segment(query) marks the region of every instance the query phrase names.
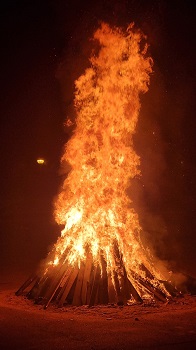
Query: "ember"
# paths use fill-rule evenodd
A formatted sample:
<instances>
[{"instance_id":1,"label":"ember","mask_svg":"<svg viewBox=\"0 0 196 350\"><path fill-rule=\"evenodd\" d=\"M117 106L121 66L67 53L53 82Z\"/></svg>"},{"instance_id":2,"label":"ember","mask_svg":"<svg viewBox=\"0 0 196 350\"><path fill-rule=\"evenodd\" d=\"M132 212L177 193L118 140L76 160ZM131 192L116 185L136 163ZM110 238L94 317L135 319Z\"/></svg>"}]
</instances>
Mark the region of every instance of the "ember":
<instances>
[{"instance_id":1,"label":"ember","mask_svg":"<svg viewBox=\"0 0 196 350\"><path fill-rule=\"evenodd\" d=\"M142 46L145 37L131 24L125 32L119 28L111 28L108 24L102 23L101 27L94 33L94 38L99 44L100 48L98 54L93 53L90 59L91 65L76 82L75 105L77 115L75 131L66 146L62 161L71 164L71 170L64 182L56 203L55 215L57 223L65 226L59 238L52 251L47 258L42 272L26 281L24 285L16 292L18 296L29 286L34 283L27 295L31 298L47 307L52 300L61 306L67 303L74 305L88 305L113 303L124 304L146 300L152 301L156 299L164 301L171 296L172 287L166 288L165 278L156 270L151 258L143 246L140 237L141 229L138 216L132 206L126 191L133 178L140 174L139 166L140 160L133 147L133 136L136 128L140 106L139 95L148 91L149 78L152 68L152 59L147 54L147 44Z\"/></svg>"}]
</instances>

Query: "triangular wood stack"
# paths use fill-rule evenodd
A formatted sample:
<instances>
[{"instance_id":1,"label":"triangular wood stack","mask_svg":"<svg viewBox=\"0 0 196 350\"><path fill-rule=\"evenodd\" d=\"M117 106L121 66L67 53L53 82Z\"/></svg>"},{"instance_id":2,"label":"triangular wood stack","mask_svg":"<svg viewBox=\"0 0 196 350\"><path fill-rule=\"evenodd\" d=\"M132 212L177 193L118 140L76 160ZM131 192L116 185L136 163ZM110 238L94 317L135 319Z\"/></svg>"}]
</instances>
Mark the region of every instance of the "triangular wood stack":
<instances>
[{"instance_id":1,"label":"triangular wood stack","mask_svg":"<svg viewBox=\"0 0 196 350\"><path fill-rule=\"evenodd\" d=\"M142 295L146 294L152 299L165 302L168 297L162 290L161 285L169 291L170 295L174 295L177 291L170 284L163 281L156 280L156 288L153 282L155 279L149 271L143 266L148 278L146 280L132 271L132 283L128 277L121 257L116 246L116 267L114 271L108 273L106 260L101 255L101 266L93 262L92 255L88 254L85 262L80 263L80 267L68 265L68 263L60 263L56 266L51 266L41 277L35 276L31 276L19 289L15 295L21 295L25 293L29 299L34 299L35 303L40 304L47 308L51 301L61 307L65 305L70 304L75 306L86 305L92 306L98 304L112 304L125 305L134 302L143 302Z\"/></svg>"}]
</instances>

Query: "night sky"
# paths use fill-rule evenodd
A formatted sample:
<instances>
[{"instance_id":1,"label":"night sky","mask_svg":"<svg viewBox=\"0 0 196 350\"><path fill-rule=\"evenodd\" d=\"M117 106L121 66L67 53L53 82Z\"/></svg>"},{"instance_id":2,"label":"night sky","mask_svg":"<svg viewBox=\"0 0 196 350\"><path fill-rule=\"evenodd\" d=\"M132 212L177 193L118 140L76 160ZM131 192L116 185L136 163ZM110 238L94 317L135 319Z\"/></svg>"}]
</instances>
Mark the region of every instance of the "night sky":
<instances>
[{"instance_id":1,"label":"night sky","mask_svg":"<svg viewBox=\"0 0 196 350\"><path fill-rule=\"evenodd\" d=\"M159 258L165 262L171 269L195 276L196 218L196 164L195 160L196 136L195 108L196 104L195 92L196 78L195 74L196 48L195 11L191 1L161 1L121 0L68 1L7 1L1 8L1 125L0 129L1 155L0 218L1 222L0 241L0 257L1 271L7 271L11 276L18 271L29 273L47 253L52 243L56 241L61 228L56 225L53 218L53 203L64 175L60 169L60 159L65 142L69 139L70 134L63 124L68 115L74 120L73 101L73 91L74 81L87 67L91 44L89 39L101 20L114 25L126 27L132 21L147 35L150 46L150 53L154 61L154 69L149 92L141 98L142 107L136 134L134 138L137 152L141 158L142 177L134 180L135 186L129 192L139 216L144 231L143 236ZM45 166L39 166L36 162L37 157L43 157L47 160Z\"/></svg>"}]
</instances>

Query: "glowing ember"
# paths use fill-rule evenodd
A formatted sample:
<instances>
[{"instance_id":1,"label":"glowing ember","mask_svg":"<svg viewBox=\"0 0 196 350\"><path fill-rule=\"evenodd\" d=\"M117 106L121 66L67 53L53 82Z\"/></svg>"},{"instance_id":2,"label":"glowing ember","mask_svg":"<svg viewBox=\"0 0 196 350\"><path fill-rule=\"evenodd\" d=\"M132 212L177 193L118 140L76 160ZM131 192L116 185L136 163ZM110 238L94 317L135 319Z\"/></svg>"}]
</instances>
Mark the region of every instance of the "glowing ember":
<instances>
[{"instance_id":1,"label":"glowing ember","mask_svg":"<svg viewBox=\"0 0 196 350\"><path fill-rule=\"evenodd\" d=\"M56 203L55 215L57 223L65 226L59 238L48 258L41 278L30 293L31 297L46 298L45 307L55 297L60 305L70 300L75 305L113 302L127 302L130 298L138 301L156 296L160 301L169 296L164 284L159 281L164 279L155 269L149 256L142 245L140 238L141 229L137 215L126 192L133 178L140 173L139 167L140 161L133 147L133 137L136 127L140 108L139 95L148 91L149 76L152 71L152 59L147 56L147 45L142 46L145 37L131 25L124 31L118 28L112 28L104 22L94 34L94 39L99 43L99 50L97 54L92 54L90 61L91 65L75 83L76 88L75 97L75 106L77 114L75 131L66 146L62 161L71 164L71 170L64 182Z\"/></svg>"}]
</instances>

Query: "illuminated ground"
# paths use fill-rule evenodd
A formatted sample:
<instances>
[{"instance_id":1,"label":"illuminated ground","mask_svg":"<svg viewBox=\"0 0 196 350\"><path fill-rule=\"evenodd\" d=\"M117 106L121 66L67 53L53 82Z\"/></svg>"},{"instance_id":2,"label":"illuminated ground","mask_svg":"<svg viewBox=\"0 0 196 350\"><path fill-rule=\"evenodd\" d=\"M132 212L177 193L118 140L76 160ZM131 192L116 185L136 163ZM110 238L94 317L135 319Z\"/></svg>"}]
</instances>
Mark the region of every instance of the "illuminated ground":
<instances>
[{"instance_id":1,"label":"illuminated ground","mask_svg":"<svg viewBox=\"0 0 196 350\"><path fill-rule=\"evenodd\" d=\"M38 349L42 350L57 349L85 349L94 350L103 349L107 350L112 349L196 349L196 297L192 296L187 296L180 298L171 303L154 306L145 306L139 305L122 307L112 306L108 307L100 306L89 308L85 306L77 308L73 307L58 309L51 305L46 311L40 306L32 304L32 302L22 297L16 297L14 293L20 284L7 282L0 284L0 347L2 350L11 349Z\"/></svg>"}]
</instances>

